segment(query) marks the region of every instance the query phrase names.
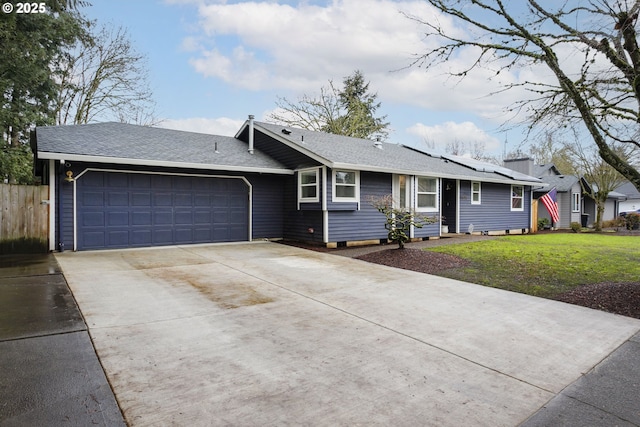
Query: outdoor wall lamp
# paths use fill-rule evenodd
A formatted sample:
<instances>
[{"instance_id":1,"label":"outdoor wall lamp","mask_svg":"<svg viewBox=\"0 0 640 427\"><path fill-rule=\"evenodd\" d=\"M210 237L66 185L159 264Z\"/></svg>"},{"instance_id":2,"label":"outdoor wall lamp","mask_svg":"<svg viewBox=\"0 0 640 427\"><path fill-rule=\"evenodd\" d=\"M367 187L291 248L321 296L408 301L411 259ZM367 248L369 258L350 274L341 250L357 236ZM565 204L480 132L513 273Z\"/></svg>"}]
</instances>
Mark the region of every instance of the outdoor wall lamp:
<instances>
[{"instance_id":1,"label":"outdoor wall lamp","mask_svg":"<svg viewBox=\"0 0 640 427\"><path fill-rule=\"evenodd\" d=\"M69 170L67 171L66 172L66 176L64 179L65 182L69 182L70 183L75 181L75 179L73 177L73 171Z\"/></svg>"}]
</instances>

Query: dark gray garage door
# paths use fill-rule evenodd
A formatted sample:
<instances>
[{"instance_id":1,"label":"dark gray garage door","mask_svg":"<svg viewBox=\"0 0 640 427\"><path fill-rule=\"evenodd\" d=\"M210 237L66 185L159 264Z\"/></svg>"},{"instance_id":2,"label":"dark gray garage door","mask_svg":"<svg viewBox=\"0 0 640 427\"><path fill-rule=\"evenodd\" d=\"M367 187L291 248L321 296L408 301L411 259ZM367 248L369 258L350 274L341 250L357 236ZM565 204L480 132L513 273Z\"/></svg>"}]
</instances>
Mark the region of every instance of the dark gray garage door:
<instances>
[{"instance_id":1,"label":"dark gray garage door","mask_svg":"<svg viewBox=\"0 0 640 427\"><path fill-rule=\"evenodd\" d=\"M78 249L122 248L197 243L248 241L248 186L242 179L210 177L163 175L94 171L90 171L77 180L77 237Z\"/></svg>"}]
</instances>

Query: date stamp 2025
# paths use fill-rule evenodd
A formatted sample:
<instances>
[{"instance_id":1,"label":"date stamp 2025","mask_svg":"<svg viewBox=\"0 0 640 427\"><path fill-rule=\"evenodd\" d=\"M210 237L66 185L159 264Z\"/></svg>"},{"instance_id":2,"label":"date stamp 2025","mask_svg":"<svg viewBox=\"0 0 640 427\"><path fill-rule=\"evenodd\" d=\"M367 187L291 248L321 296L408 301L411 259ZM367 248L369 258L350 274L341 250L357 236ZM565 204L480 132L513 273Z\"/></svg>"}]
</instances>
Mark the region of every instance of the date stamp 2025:
<instances>
[{"instance_id":1,"label":"date stamp 2025","mask_svg":"<svg viewBox=\"0 0 640 427\"><path fill-rule=\"evenodd\" d=\"M2 4L2 13L9 14L14 12L18 14L29 14L46 13L47 11L45 2L19 2L14 4L12 3L6 2Z\"/></svg>"}]
</instances>

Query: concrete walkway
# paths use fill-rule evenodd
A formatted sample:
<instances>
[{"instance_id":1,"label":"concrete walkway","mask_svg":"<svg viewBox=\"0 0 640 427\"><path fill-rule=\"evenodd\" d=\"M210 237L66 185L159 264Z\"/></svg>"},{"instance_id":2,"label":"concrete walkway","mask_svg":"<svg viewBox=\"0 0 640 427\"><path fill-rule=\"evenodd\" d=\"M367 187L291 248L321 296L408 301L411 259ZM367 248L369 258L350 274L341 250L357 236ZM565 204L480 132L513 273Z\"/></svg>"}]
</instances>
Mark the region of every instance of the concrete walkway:
<instances>
[{"instance_id":1,"label":"concrete walkway","mask_svg":"<svg viewBox=\"0 0 640 427\"><path fill-rule=\"evenodd\" d=\"M95 352L82 317L53 255L0 255L0 426L125 426L124 421Z\"/></svg>"},{"instance_id":2,"label":"concrete walkway","mask_svg":"<svg viewBox=\"0 0 640 427\"><path fill-rule=\"evenodd\" d=\"M571 388L575 381L596 382L613 355L626 351L637 355L640 321L552 301L272 243L252 243L119 251L56 254L67 280L83 312L99 356L129 425L390 425L479 426L554 425L555 415L578 402ZM618 425L640 425L634 405L623 419L612 411L597 414Z\"/></svg>"}]
</instances>

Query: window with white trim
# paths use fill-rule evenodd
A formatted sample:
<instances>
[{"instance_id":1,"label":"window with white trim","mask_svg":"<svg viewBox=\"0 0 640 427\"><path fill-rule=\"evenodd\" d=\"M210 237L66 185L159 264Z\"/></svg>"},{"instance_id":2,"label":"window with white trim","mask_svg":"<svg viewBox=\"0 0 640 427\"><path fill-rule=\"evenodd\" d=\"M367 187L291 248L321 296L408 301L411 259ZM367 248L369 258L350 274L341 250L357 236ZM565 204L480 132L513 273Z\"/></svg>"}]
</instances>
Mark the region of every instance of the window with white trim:
<instances>
[{"instance_id":1,"label":"window with white trim","mask_svg":"<svg viewBox=\"0 0 640 427\"><path fill-rule=\"evenodd\" d=\"M519 185L511 185L511 211L524 211L524 187Z\"/></svg>"},{"instance_id":2,"label":"window with white trim","mask_svg":"<svg viewBox=\"0 0 640 427\"><path fill-rule=\"evenodd\" d=\"M581 210L581 194L579 193L572 193L572 212L580 212Z\"/></svg>"},{"instance_id":3,"label":"window with white trim","mask_svg":"<svg viewBox=\"0 0 640 427\"><path fill-rule=\"evenodd\" d=\"M337 170L333 170L333 177L332 181L333 185L332 200L338 202L355 202L359 201L359 192L360 176L358 171Z\"/></svg>"},{"instance_id":4,"label":"window with white trim","mask_svg":"<svg viewBox=\"0 0 640 427\"><path fill-rule=\"evenodd\" d=\"M315 168L313 169L302 170L298 171L298 198L300 202L319 202L319 170Z\"/></svg>"},{"instance_id":5,"label":"window with white trim","mask_svg":"<svg viewBox=\"0 0 640 427\"><path fill-rule=\"evenodd\" d=\"M471 182L471 204L481 204L481 183L479 182Z\"/></svg>"},{"instance_id":6,"label":"window with white trim","mask_svg":"<svg viewBox=\"0 0 640 427\"><path fill-rule=\"evenodd\" d=\"M437 211L438 207L438 178L417 177L416 199L417 201L416 206L416 210L421 211Z\"/></svg>"}]
</instances>

